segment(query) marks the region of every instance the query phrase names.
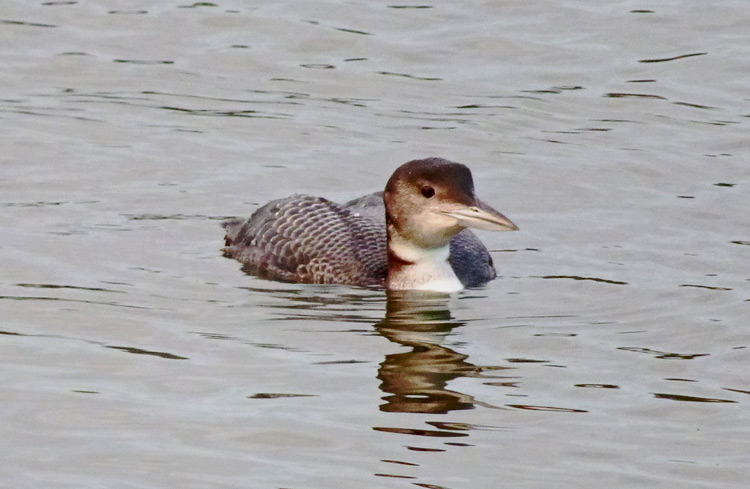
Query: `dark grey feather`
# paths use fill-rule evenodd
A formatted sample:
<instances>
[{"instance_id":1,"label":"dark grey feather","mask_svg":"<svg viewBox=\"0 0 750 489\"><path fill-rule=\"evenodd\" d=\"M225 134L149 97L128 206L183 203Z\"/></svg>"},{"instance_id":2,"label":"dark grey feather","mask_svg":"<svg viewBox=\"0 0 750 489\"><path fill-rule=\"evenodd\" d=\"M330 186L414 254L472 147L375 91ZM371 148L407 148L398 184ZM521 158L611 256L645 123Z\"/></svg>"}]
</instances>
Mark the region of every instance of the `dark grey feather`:
<instances>
[{"instance_id":1,"label":"dark grey feather","mask_svg":"<svg viewBox=\"0 0 750 489\"><path fill-rule=\"evenodd\" d=\"M355 215L343 206L322 198L303 195L295 195L287 198L273 201L260 208L246 221L229 221L224 224L227 231L224 255L241 261L248 272L266 278L304 283L341 283L355 285L383 285L387 274L387 240L384 226L375 220Z\"/></svg>"}]
</instances>

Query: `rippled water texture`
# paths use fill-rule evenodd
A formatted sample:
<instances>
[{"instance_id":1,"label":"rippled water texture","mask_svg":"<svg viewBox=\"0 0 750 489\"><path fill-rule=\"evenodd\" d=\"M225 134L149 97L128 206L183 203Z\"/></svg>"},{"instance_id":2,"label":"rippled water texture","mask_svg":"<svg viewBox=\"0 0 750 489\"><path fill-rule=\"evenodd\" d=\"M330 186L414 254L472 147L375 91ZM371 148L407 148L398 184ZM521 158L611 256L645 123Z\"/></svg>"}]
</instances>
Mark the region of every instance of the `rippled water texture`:
<instances>
[{"instance_id":1,"label":"rippled water texture","mask_svg":"<svg viewBox=\"0 0 750 489\"><path fill-rule=\"evenodd\" d=\"M750 7L745 0L460 2L39 1L4 0L0 5L0 264L0 478L2 487L197 488L600 488L746 488L750 464L750 191ZM342 201L382 188L393 169L409 159L439 155L471 166L479 196L520 225L517 233L482 234L499 269L499 280L452 297L387 295L379 290L279 284L244 275L237 262L221 257L222 218L248 216L260 203L301 191Z\"/></svg>"}]
</instances>

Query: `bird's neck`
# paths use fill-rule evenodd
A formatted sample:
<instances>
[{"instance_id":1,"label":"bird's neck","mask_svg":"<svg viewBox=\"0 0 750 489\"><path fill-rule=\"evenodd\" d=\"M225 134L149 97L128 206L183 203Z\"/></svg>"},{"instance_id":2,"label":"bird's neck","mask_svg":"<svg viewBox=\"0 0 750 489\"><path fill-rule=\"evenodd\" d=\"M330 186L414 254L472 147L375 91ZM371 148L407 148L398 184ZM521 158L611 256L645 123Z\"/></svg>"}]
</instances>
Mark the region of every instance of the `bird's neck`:
<instances>
[{"instance_id":1,"label":"bird's neck","mask_svg":"<svg viewBox=\"0 0 750 489\"><path fill-rule=\"evenodd\" d=\"M423 248L404 238L392 223L388 221L387 225L388 237L388 274L386 282L386 287L391 290L425 290L443 292L455 292L463 289L463 285L454 272L448 260L450 252L450 245L434 248Z\"/></svg>"}]
</instances>

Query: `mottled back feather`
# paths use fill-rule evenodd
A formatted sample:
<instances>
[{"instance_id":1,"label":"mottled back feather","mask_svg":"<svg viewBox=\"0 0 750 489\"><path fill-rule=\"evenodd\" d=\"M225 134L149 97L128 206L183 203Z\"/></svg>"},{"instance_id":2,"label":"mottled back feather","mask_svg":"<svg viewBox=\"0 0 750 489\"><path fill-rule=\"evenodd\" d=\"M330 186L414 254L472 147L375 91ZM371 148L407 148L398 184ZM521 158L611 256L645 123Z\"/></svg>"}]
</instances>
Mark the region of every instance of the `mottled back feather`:
<instances>
[{"instance_id":1,"label":"mottled back feather","mask_svg":"<svg viewBox=\"0 0 750 489\"><path fill-rule=\"evenodd\" d=\"M340 205L323 198L304 195L294 195L288 198L272 201L260 208L246 221L230 221L224 224L227 232L224 254L242 262L248 272L268 279L305 283L367 285L383 285L387 274L387 239L384 224L369 216L359 215Z\"/></svg>"}]
</instances>

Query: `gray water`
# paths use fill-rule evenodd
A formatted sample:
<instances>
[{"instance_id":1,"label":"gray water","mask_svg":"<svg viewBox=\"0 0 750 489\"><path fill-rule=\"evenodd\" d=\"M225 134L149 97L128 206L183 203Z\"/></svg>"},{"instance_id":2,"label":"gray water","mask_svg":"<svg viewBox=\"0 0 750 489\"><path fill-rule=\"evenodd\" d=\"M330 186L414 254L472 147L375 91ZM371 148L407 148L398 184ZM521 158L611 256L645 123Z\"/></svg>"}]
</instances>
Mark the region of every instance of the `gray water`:
<instances>
[{"instance_id":1,"label":"gray water","mask_svg":"<svg viewBox=\"0 0 750 489\"><path fill-rule=\"evenodd\" d=\"M750 474L750 211L750 7L745 0L723 1L349 2L5 1L0 4L0 420L0 486L12 488L596 488L745 488ZM519 233L482 233L501 275L485 287L448 297L390 297L378 290L273 283L243 274L238 263L221 256L223 218L246 216L266 201L300 191L341 201L382 188L393 169L407 160L429 156L451 158L473 168L478 195L520 225Z\"/></svg>"}]
</instances>

